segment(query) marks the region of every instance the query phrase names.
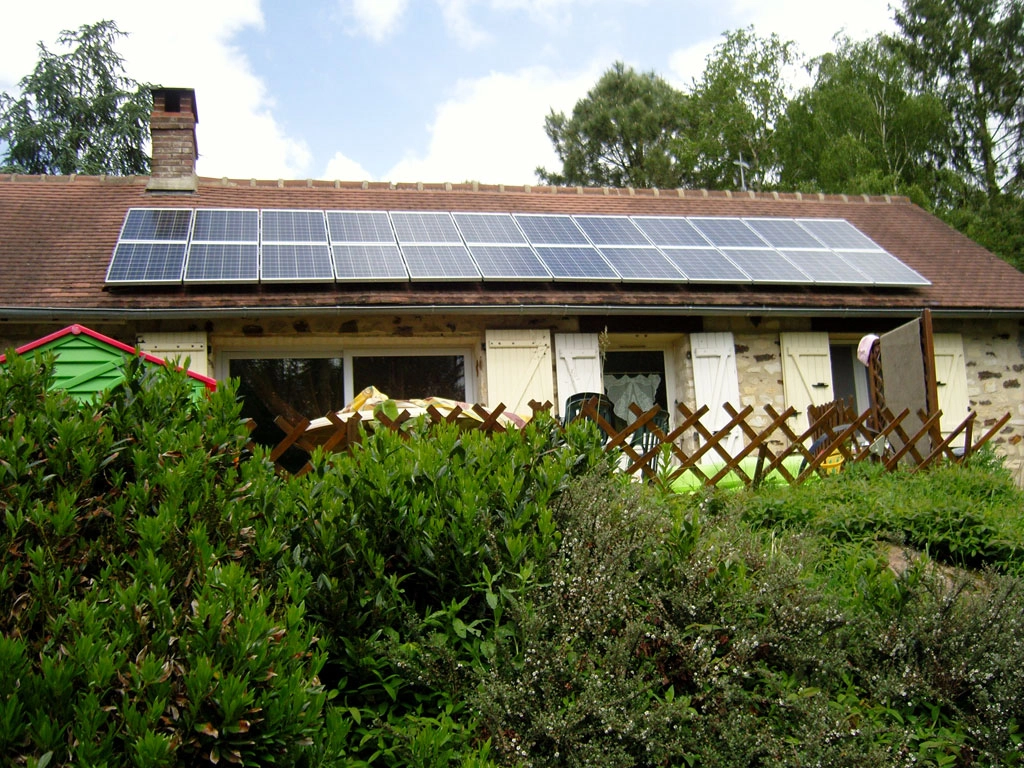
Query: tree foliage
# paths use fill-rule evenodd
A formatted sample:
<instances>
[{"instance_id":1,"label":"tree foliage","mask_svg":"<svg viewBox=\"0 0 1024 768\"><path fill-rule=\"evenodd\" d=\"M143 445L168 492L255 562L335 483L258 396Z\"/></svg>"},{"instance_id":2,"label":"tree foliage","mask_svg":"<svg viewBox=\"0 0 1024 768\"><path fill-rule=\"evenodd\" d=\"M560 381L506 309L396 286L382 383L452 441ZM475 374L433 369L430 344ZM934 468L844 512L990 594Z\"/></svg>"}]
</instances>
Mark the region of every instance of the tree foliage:
<instances>
[{"instance_id":1,"label":"tree foliage","mask_svg":"<svg viewBox=\"0 0 1024 768\"><path fill-rule=\"evenodd\" d=\"M839 35L834 50L807 63L811 84L795 92L789 84L800 57L793 44L773 35L761 38L752 26L726 33L690 89L677 90L653 73L639 74L618 62L575 107L571 118L552 111L545 125L563 165L561 173L538 168L540 179L555 184L732 189L741 187L855 194L903 194L1020 268L1024 261L1024 81L1024 0L905 0L895 12L898 33L857 42Z\"/></svg>"},{"instance_id":2,"label":"tree foliage","mask_svg":"<svg viewBox=\"0 0 1024 768\"><path fill-rule=\"evenodd\" d=\"M847 38L838 38L836 50L811 61L807 68L814 80L789 103L777 136L781 187L837 193L905 194L926 205L948 198L947 190L953 183L944 170L951 138L948 113L936 95L916 90L906 58L880 37L856 43Z\"/></svg>"},{"instance_id":3,"label":"tree foliage","mask_svg":"<svg viewBox=\"0 0 1024 768\"><path fill-rule=\"evenodd\" d=\"M703 75L695 84L691 96L693 102L695 155L692 159L695 179L702 188L718 188L744 185L759 188L772 183L778 174L777 155L774 138L775 129L785 114L790 97L786 70L799 60L795 45L774 35L759 37L751 27L726 33L723 40L708 58ZM750 166L741 177L737 165L741 159Z\"/></svg>"},{"instance_id":4,"label":"tree foliage","mask_svg":"<svg viewBox=\"0 0 1024 768\"><path fill-rule=\"evenodd\" d=\"M149 159L144 148L148 137L151 104L150 85L136 83L124 74L122 59L115 49L116 40L123 35L113 21L104 20L60 33L58 44L67 51L55 53L39 42L40 57L33 71L19 82L21 94L0 93L0 138L6 145L1 165L5 172L36 174L102 174L125 175L148 173Z\"/></svg>"},{"instance_id":5,"label":"tree foliage","mask_svg":"<svg viewBox=\"0 0 1024 768\"><path fill-rule=\"evenodd\" d=\"M774 35L763 39L749 28L727 33L708 60L704 74L688 93L678 90L652 72L639 73L619 62L606 72L591 91L577 103L570 118L552 110L544 124L563 166L560 172L537 168L539 179L550 184L675 188L680 186L716 188L740 183L737 162L741 156L750 168L749 182L758 187L778 175L772 135L788 103L785 69L796 61L795 47Z\"/></svg>"},{"instance_id":6,"label":"tree foliage","mask_svg":"<svg viewBox=\"0 0 1024 768\"><path fill-rule=\"evenodd\" d=\"M991 199L1008 190L1024 191L1024 12L1024 2L1020 0L905 0L903 8L896 11L896 20L902 34L899 44L917 75L921 89L933 92L942 99L952 118L955 138L951 160L955 168Z\"/></svg>"},{"instance_id":7,"label":"tree foliage","mask_svg":"<svg viewBox=\"0 0 1024 768\"><path fill-rule=\"evenodd\" d=\"M673 188L684 183L686 169L679 162L679 143L689 127L688 102L684 95L652 72L639 73L617 61L598 81L585 97L577 102L570 118L561 112L552 111L545 120L545 128L562 163L561 172L538 167L537 173L542 182L561 185L625 186Z\"/></svg>"}]
</instances>

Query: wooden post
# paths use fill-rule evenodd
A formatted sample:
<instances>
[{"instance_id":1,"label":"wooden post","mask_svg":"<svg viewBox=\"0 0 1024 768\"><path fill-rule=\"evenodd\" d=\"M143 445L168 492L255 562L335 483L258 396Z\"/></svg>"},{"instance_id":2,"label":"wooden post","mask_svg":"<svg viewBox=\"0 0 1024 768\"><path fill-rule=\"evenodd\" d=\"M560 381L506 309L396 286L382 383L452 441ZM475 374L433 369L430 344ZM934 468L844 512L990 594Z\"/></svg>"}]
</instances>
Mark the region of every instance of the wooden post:
<instances>
[{"instance_id":1,"label":"wooden post","mask_svg":"<svg viewBox=\"0 0 1024 768\"><path fill-rule=\"evenodd\" d=\"M929 415L937 413L939 408L937 381L934 352L934 337L930 309L925 308L922 313L921 330L922 354L925 372L927 411ZM930 432L931 450L935 450L942 441L942 435L940 423L936 420Z\"/></svg>"}]
</instances>

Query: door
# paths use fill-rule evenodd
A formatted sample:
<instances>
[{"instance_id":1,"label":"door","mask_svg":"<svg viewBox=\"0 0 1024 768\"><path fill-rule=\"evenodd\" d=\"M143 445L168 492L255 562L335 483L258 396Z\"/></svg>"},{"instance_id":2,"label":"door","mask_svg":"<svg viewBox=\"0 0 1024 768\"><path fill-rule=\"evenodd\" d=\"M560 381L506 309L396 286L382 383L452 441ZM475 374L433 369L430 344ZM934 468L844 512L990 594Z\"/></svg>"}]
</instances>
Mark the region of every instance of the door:
<instances>
[{"instance_id":1,"label":"door","mask_svg":"<svg viewBox=\"0 0 1024 768\"><path fill-rule=\"evenodd\" d=\"M528 402L535 400L542 403L555 401L553 387L553 369L550 338L550 332L546 330L487 330L486 335L486 358L488 405L493 408L502 402L507 410L529 418L533 414Z\"/></svg>"},{"instance_id":2,"label":"door","mask_svg":"<svg viewBox=\"0 0 1024 768\"><path fill-rule=\"evenodd\" d=\"M604 393L598 333L585 333L565 334L559 333L554 335L557 379L557 414L563 415L564 404L570 395L586 392Z\"/></svg>"},{"instance_id":3,"label":"door","mask_svg":"<svg viewBox=\"0 0 1024 768\"><path fill-rule=\"evenodd\" d=\"M739 392L734 338L732 332L691 333L691 353L693 365L696 406L707 405L709 410L704 423L716 432L727 424L730 418L723 405L729 403L738 410L741 406ZM723 444L732 456L742 448L742 434L739 429L733 429ZM708 453L709 458L716 459L718 454Z\"/></svg>"},{"instance_id":4,"label":"door","mask_svg":"<svg viewBox=\"0 0 1024 768\"><path fill-rule=\"evenodd\" d=\"M787 405L796 409L797 414L791 426L799 434L808 428L807 412L808 405L821 405L834 399L828 334L824 332L782 332L780 336L784 392Z\"/></svg>"},{"instance_id":5,"label":"door","mask_svg":"<svg viewBox=\"0 0 1024 768\"><path fill-rule=\"evenodd\" d=\"M965 361L962 336L955 334L934 334L934 351L938 404L942 414L940 423L943 436L947 436L954 429L969 415L969 402ZM964 442L962 434L952 444L959 447L963 446Z\"/></svg>"}]
</instances>

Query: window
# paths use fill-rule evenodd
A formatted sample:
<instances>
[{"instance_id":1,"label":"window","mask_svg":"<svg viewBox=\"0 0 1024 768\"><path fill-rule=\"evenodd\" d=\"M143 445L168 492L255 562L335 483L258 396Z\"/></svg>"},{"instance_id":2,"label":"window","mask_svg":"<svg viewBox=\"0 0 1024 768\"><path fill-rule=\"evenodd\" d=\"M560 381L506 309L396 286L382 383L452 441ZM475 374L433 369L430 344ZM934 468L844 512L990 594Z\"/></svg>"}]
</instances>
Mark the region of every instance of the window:
<instances>
[{"instance_id":1,"label":"window","mask_svg":"<svg viewBox=\"0 0 1024 768\"><path fill-rule=\"evenodd\" d=\"M270 447L280 442L284 432L274 422L279 415L294 423L302 417L313 419L341 409L366 387L373 386L393 399L413 399L433 396L470 402L476 398L471 351L467 349L424 348L390 349L352 347L348 350L307 349L290 354L282 348L266 350L266 341L252 339L239 343L239 348L219 351L217 372L220 378L231 377L239 379L238 393L243 401L242 415L255 421L254 442Z\"/></svg>"},{"instance_id":2,"label":"window","mask_svg":"<svg viewBox=\"0 0 1024 768\"><path fill-rule=\"evenodd\" d=\"M372 356L354 356L352 362L354 382L353 389L356 393L371 385L394 399L412 399L427 396L433 396L462 401L466 400L465 375L465 357L461 355L397 356L376 355Z\"/></svg>"}]
</instances>

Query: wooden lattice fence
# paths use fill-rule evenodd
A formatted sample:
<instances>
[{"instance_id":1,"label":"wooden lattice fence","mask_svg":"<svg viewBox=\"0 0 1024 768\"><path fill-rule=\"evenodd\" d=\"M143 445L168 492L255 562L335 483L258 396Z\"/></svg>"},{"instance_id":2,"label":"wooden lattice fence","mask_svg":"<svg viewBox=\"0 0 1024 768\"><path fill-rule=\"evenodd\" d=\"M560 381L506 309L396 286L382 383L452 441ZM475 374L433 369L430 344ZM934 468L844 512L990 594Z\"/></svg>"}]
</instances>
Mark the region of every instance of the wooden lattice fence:
<instances>
[{"instance_id":1,"label":"wooden lattice fence","mask_svg":"<svg viewBox=\"0 0 1024 768\"><path fill-rule=\"evenodd\" d=\"M751 487L770 477L795 485L816 474L827 474L850 462L875 461L892 471L901 466L915 471L941 461L961 462L994 437L1010 418L1008 412L975 440L975 413L971 414L944 438L936 439L941 412L919 414L920 426L910 433L902 426L909 413L882 413L881 430L872 426L878 415L869 410L857 415L840 401L809 410L809 426L802 432L794 432L790 422L798 413L791 407L781 412L766 404L763 415L755 417L753 405L737 409L729 403L724 406L730 421L715 431L701 421L709 414L707 405L694 410L680 403L676 427L666 428L666 414L657 406L645 412L634 404L629 407L635 419L626 427L619 430L603 417L596 398L582 405L578 418L591 419L606 436L606 450L620 453L619 466L627 473L674 488L686 474L692 484L714 486L729 477ZM280 463L287 450L299 450L309 455L318 445L327 451L342 451L361 440L361 428L401 430L414 417L406 410L392 418L379 410L372 420L363 421L357 412L345 420L334 413L326 414L331 428L319 431L315 442L308 436L309 420L304 418L293 423L280 416L276 421L285 436L269 455L282 473L288 473ZM457 423L463 428L504 433L503 404L489 411L477 404L468 412L457 407L445 414L430 405L423 416L432 424ZM727 447L729 435L737 430L744 437L742 448L731 454ZM551 409L551 403L530 402L534 414ZM310 469L308 461L292 475L300 476ZM962 438L962 447L952 447Z\"/></svg>"}]
</instances>

